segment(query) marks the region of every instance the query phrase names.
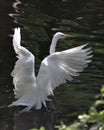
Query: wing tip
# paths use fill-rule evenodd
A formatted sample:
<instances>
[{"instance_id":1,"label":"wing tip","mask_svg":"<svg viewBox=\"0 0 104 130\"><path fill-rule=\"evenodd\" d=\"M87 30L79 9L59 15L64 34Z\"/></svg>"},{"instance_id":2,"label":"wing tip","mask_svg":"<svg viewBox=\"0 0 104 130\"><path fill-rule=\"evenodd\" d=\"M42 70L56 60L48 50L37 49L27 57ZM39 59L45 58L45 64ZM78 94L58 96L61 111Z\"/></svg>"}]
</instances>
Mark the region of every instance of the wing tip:
<instances>
[{"instance_id":1,"label":"wing tip","mask_svg":"<svg viewBox=\"0 0 104 130\"><path fill-rule=\"evenodd\" d=\"M16 27L15 29L14 27L14 34L18 33L16 32L20 33L20 27Z\"/></svg>"}]
</instances>

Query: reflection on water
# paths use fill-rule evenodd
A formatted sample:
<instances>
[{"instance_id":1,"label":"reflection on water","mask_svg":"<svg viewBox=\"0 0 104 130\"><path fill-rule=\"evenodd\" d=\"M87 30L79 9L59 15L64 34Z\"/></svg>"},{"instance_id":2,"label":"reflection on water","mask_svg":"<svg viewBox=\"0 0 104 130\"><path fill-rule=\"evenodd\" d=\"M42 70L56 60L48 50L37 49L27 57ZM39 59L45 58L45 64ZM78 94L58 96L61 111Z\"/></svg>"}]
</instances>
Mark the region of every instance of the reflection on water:
<instances>
[{"instance_id":1,"label":"reflection on water","mask_svg":"<svg viewBox=\"0 0 104 130\"><path fill-rule=\"evenodd\" d=\"M9 110L8 112L8 109L4 109L2 110L3 114L5 115L1 116L2 120L0 120L0 129L3 130L28 130L34 127L39 128L41 127L39 126L44 126L48 129L46 130L53 130L54 116L54 112L51 111L53 110L48 110L44 109L40 110L32 110L32 111L27 113L19 114L15 111L16 112L12 112L15 110ZM4 113L7 113L7 115L5 114Z\"/></svg>"},{"instance_id":2,"label":"reflection on water","mask_svg":"<svg viewBox=\"0 0 104 130\"><path fill-rule=\"evenodd\" d=\"M93 47L94 55L92 62L89 66L79 77L75 77L73 81L61 86L55 90L55 96L52 102L49 103L47 109L43 109L38 111L34 110L30 112L19 115L17 114L18 108L7 108L7 105L11 103L14 100L13 95L12 86L13 88L12 82L10 78L10 73L13 68L13 65L15 61L13 49L11 45L11 39L3 41L1 38L2 44L0 43L1 48L0 63L2 63L2 66L5 65L5 71L2 70L0 79L1 83L0 94L0 129L5 130L3 129L12 130L27 130L31 128L36 127L45 126L49 130L53 130L53 126L60 123L60 121L64 121L66 123L70 123L81 113L86 111L92 103L96 94L99 93L99 90L102 84L104 84L104 56L103 58L104 52L104 13L104 0L87 1L81 0L77 1L69 0L51 0L53 1L45 0L39 0L41 1L33 0L22 0L22 4L17 0L15 4L12 0L11 1L10 6L12 3L15 8L15 12L11 10L12 11L8 12L11 17L12 15L12 22L9 22L9 28L13 28L17 26L22 27L22 44L30 50L36 57L36 73L38 73L39 66L43 58L49 54L48 52L52 36L56 31L60 31L76 35L76 38L72 39L59 40L61 41L57 46L57 51L60 51L66 49L83 44L89 42L89 46ZM8 31L8 34L4 32L3 36L11 34ZM4 50L5 46L7 46L7 51Z\"/></svg>"}]
</instances>

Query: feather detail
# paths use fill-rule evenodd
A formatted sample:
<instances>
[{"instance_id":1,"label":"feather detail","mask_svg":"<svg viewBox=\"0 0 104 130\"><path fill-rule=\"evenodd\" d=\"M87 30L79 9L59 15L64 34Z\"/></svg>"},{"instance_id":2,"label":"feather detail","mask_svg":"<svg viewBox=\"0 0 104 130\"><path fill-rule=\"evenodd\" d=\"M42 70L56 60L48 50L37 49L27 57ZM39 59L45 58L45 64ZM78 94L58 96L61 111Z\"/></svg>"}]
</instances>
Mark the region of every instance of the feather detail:
<instances>
[{"instance_id":1,"label":"feather detail","mask_svg":"<svg viewBox=\"0 0 104 130\"><path fill-rule=\"evenodd\" d=\"M60 52L54 52L55 50L55 45L54 45L51 46L51 50L50 52L51 54L42 61L38 75L35 77L34 71L35 73L34 66L35 58L33 54L19 43L21 42L20 28L15 28L14 34L13 37L13 45L15 52L17 55L18 59L15 64L14 69L11 74L12 78L13 76L14 91L15 97L17 100L10 105L9 106L9 107L14 106L20 106L18 105L26 106L26 108L22 110L22 112L27 111L28 111L33 107L35 106L36 109L41 109L42 105L43 104L46 108L46 101L50 101L49 100L47 97L47 96L52 95L54 95L53 90L60 85L67 82L67 80L72 81L74 76L78 76L79 74L79 72L83 71L83 70L91 61L90 59L93 57L91 48L89 48L85 49L85 48L88 44L83 45L70 49ZM62 33L58 33L56 34L55 35L55 44L59 38L57 35L61 35L62 38ZM53 42L54 40L53 38L52 44L54 44Z\"/></svg>"}]
</instances>

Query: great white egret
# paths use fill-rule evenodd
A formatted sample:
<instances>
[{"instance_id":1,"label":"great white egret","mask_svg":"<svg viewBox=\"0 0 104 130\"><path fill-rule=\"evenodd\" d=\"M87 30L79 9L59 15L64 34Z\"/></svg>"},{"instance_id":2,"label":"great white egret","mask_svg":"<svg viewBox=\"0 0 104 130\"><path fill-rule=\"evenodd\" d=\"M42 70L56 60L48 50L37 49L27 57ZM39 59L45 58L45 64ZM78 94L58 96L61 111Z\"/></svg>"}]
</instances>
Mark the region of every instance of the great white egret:
<instances>
[{"instance_id":1,"label":"great white egret","mask_svg":"<svg viewBox=\"0 0 104 130\"><path fill-rule=\"evenodd\" d=\"M13 83L15 87L14 91L15 97L17 100L13 102L10 106L20 106L18 105L27 106L22 110L25 111L29 111L34 105L36 109L41 109L42 105L43 104L46 108L46 101L48 101L49 100L47 96L52 95L54 95L53 92L54 89L61 84L66 83L67 80L71 81L73 79L72 76L78 76L79 72L83 71L83 70L91 60L89 59L92 57L91 52L92 54L91 48L84 49L84 47L88 45L87 44L79 46L74 48L59 52L55 52L55 49L57 41L62 38L68 37L72 37L72 35L69 35L59 32L54 35L52 41L50 48L50 55L45 58L41 63L40 69L38 74L36 78L35 74L35 70L34 62L35 62L34 58L35 58L33 54L28 50L20 44L21 40L20 28L15 28L14 34L13 37L13 46L18 59L15 64L14 70L12 71L11 75L13 78Z\"/></svg>"}]
</instances>

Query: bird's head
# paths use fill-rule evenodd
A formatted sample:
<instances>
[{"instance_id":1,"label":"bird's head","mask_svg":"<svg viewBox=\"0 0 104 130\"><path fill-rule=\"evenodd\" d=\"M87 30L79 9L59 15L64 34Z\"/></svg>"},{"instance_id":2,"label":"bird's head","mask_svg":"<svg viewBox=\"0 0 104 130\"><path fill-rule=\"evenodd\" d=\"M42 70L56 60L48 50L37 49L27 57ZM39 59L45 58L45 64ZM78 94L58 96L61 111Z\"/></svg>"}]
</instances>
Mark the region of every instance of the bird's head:
<instances>
[{"instance_id":1,"label":"bird's head","mask_svg":"<svg viewBox=\"0 0 104 130\"><path fill-rule=\"evenodd\" d=\"M60 39L70 37L75 37L73 35L69 34L65 34L61 32L58 32L54 34L54 36L56 39Z\"/></svg>"}]
</instances>

